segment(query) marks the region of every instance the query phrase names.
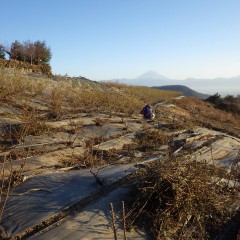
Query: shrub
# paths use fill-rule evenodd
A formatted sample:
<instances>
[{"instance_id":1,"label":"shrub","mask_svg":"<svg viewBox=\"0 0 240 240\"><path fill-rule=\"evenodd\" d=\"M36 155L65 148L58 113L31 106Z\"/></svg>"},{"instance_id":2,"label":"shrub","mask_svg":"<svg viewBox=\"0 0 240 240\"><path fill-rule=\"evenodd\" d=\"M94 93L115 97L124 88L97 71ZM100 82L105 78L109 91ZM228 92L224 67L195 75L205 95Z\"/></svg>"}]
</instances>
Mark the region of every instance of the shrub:
<instances>
[{"instance_id":1,"label":"shrub","mask_svg":"<svg viewBox=\"0 0 240 240\"><path fill-rule=\"evenodd\" d=\"M217 93L207 98L206 101L210 102L217 105L218 104L220 103L222 99L221 97L222 96Z\"/></svg>"},{"instance_id":2,"label":"shrub","mask_svg":"<svg viewBox=\"0 0 240 240\"><path fill-rule=\"evenodd\" d=\"M131 225L136 222L143 227L154 236L154 239L208 239L216 235L221 230L222 224L226 223L231 218L231 213L229 209L234 200L233 199L234 191L230 189L225 189L212 180L227 177L225 171L212 165L201 163L191 162L181 159L167 159L159 162L148 168L143 169L137 176L135 184L135 189L130 197L131 201L128 203L131 207L129 224Z\"/></svg>"}]
</instances>

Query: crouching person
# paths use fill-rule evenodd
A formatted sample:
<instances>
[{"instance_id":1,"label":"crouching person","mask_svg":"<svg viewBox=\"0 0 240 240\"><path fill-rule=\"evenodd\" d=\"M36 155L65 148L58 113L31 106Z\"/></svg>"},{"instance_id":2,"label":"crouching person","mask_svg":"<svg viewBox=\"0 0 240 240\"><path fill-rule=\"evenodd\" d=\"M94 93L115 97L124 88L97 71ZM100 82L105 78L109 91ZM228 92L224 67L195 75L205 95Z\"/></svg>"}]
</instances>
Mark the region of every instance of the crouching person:
<instances>
[{"instance_id":1,"label":"crouching person","mask_svg":"<svg viewBox=\"0 0 240 240\"><path fill-rule=\"evenodd\" d=\"M144 106L140 113L143 114L144 118L147 119L153 120L155 118L155 114L153 113L151 108L149 104L146 104L148 105Z\"/></svg>"}]
</instances>

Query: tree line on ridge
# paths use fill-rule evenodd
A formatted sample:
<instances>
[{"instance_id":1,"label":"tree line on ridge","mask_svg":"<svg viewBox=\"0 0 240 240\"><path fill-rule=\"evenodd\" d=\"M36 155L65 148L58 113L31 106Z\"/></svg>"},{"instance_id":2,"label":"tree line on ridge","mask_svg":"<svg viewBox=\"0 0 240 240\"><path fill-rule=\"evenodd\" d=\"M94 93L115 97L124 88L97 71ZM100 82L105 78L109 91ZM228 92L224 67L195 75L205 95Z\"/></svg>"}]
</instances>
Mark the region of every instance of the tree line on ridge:
<instances>
[{"instance_id":1,"label":"tree line on ridge","mask_svg":"<svg viewBox=\"0 0 240 240\"><path fill-rule=\"evenodd\" d=\"M24 62L28 62L28 63L36 65L45 64L49 64L50 61L52 56L50 47L47 46L45 41L39 41L32 42L28 40L29 41L22 42L22 43L16 40L16 41L11 44L11 47L7 47L2 44L0 44L0 58L4 59L6 58L6 54L8 55L9 59L16 60Z\"/></svg>"}]
</instances>

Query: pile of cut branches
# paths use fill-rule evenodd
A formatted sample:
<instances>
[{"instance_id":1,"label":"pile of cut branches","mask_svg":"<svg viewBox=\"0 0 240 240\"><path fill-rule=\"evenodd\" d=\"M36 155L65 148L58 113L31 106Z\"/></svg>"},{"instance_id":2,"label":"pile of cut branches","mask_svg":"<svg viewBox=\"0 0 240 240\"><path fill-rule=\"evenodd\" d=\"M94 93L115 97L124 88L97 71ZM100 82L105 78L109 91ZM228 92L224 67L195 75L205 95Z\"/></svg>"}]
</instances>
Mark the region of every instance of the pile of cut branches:
<instances>
[{"instance_id":1,"label":"pile of cut branches","mask_svg":"<svg viewBox=\"0 0 240 240\"><path fill-rule=\"evenodd\" d=\"M137 224L144 228L154 236L154 239L213 239L231 218L234 211L231 207L239 196L237 189L230 189L228 186L220 184L220 179L229 179L229 175L224 169L205 163L190 162L182 159L168 159L142 169L135 177L135 188L130 199L131 209L128 216L130 226Z\"/></svg>"}]
</instances>

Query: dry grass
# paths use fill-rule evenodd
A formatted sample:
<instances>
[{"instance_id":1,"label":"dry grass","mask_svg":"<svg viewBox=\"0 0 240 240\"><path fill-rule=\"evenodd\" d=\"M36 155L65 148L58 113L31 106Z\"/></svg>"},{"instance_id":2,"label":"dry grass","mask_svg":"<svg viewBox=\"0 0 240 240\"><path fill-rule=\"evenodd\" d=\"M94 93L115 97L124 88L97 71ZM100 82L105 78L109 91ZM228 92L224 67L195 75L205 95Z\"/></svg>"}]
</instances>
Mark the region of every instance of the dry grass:
<instances>
[{"instance_id":1,"label":"dry grass","mask_svg":"<svg viewBox=\"0 0 240 240\"><path fill-rule=\"evenodd\" d=\"M46 80L42 79L41 81L34 79L31 78L25 75L20 74L16 71L11 74L9 74L5 73L4 69L0 69L0 90L1 88L0 95L0 101L5 100L9 101L9 98L26 97L34 97L42 94L44 90L46 82Z\"/></svg>"},{"instance_id":2,"label":"dry grass","mask_svg":"<svg viewBox=\"0 0 240 240\"><path fill-rule=\"evenodd\" d=\"M216 183L212 183L214 179L229 178L224 170L208 164L184 161L180 159L167 159L166 161L162 161L153 165L149 168L143 169L138 173L135 184L135 190L131 197L130 225L137 223L143 227L153 235L155 239L213 239L221 229L222 226L227 223L231 216L231 206L237 197L237 192L232 189L224 188Z\"/></svg>"},{"instance_id":3,"label":"dry grass","mask_svg":"<svg viewBox=\"0 0 240 240\"><path fill-rule=\"evenodd\" d=\"M211 129L214 129L222 131L238 137L240 136L240 119L234 115L221 110L214 108L213 104L196 99L188 97L177 100L173 100L173 103L177 106L182 109L190 115L190 118L188 117L181 116L182 119L186 119L189 123L189 120L194 123Z\"/></svg>"},{"instance_id":4,"label":"dry grass","mask_svg":"<svg viewBox=\"0 0 240 240\"><path fill-rule=\"evenodd\" d=\"M168 154L164 155L156 162L146 166L130 178L130 183L134 182L134 189L129 197L129 212L127 216L129 229L135 225L143 228L155 239L215 239L215 237L220 235L236 212L235 203L240 201L239 188L237 182L239 178L239 169L237 164L239 163L239 155L229 174L225 169L203 162L197 162L190 160L189 155L178 157L172 153L173 149L170 135L161 130L151 129L144 132L137 137L134 148L143 151L147 151L147 155L152 156L156 150L163 145L168 145ZM234 239L234 231L225 233L228 239ZM221 179L225 179L224 183L220 183Z\"/></svg>"},{"instance_id":5,"label":"dry grass","mask_svg":"<svg viewBox=\"0 0 240 240\"><path fill-rule=\"evenodd\" d=\"M25 166L27 157L29 157L28 156L27 152L20 160L21 160L21 164L19 168L17 169L13 169L12 163L13 159L10 157L11 158L4 157L0 172L0 184L1 182L0 191L0 221L1 221L7 202L16 186L21 183L24 179L23 174L23 170Z\"/></svg>"},{"instance_id":6,"label":"dry grass","mask_svg":"<svg viewBox=\"0 0 240 240\"><path fill-rule=\"evenodd\" d=\"M207 239L215 236L221 227L230 217L229 207L237 197L236 192L226 187L224 189L212 180L231 177L224 171L214 166L203 163L189 162L185 159L174 158L169 152L168 158L141 170L136 177L134 194L130 197L132 209L128 218L131 224L140 223L150 230L156 239ZM140 111L145 103L152 104L170 99L179 94L176 93L143 87L137 87L115 84L106 84L105 88L100 88L69 81L58 81L31 78L17 73L9 74L2 71L0 75L0 100L15 103L19 98L30 99L36 96L46 102L48 107L41 116L31 108L27 109L21 108L21 119L23 123L10 131L6 128L4 139L21 143L26 135L37 135L51 131L44 122L45 118L58 119L64 118L68 114L85 112L90 113L104 113L110 116L120 113L124 116L129 116ZM196 124L222 130L240 137L239 119L230 114L214 108L211 104L190 98L184 98L179 100L172 100L179 108L162 109L156 119L165 120L171 130L189 128ZM165 132L160 130L145 130L145 134L140 134L133 145L127 146L120 152L114 150L106 152L94 151L94 146L106 139L95 138L87 140L84 154L70 158L62 162L62 166L73 166L88 167L101 166L117 159L121 153L133 157L135 150L149 152L149 156L163 145L168 145L170 140ZM72 137L68 147L72 147L77 136L82 130L82 123L69 122L69 131ZM96 117L95 124L101 127L106 121ZM23 153L16 153L15 158L22 157ZM4 178L4 165L1 173ZM13 172L10 178L14 178Z\"/></svg>"},{"instance_id":7,"label":"dry grass","mask_svg":"<svg viewBox=\"0 0 240 240\"><path fill-rule=\"evenodd\" d=\"M159 89L154 89L149 87L137 86L132 86L123 84L113 83L105 83L106 86L116 89L116 90L130 95L131 96L133 96L138 99L144 103L147 103L153 105L159 102L165 101L172 98L173 97L179 96L181 94L178 92L161 90Z\"/></svg>"},{"instance_id":8,"label":"dry grass","mask_svg":"<svg viewBox=\"0 0 240 240\"><path fill-rule=\"evenodd\" d=\"M6 124L6 125L2 127L1 131L0 138L3 141L8 142L11 144L18 143L18 144L23 142L25 137L29 135L33 135L34 136L49 132L51 131L51 128L45 124L45 122L39 120L39 116L37 112L33 109L27 110L25 109L21 117L22 121L22 123L12 125L10 124Z\"/></svg>"},{"instance_id":9,"label":"dry grass","mask_svg":"<svg viewBox=\"0 0 240 240\"><path fill-rule=\"evenodd\" d=\"M74 151L71 158L64 158L61 162L60 166L63 167L75 167L79 169L87 168L100 167L107 164L105 160L102 158L95 155L89 150L89 149L85 151L84 154L76 156L75 154L74 156Z\"/></svg>"},{"instance_id":10,"label":"dry grass","mask_svg":"<svg viewBox=\"0 0 240 240\"><path fill-rule=\"evenodd\" d=\"M101 112L109 114L110 117L115 114L123 113L126 116L129 116L140 111L146 102L152 104L172 97L178 95L177 93L144 87L136 87L123 85L109 84L103 85L89 81L76 83L76 80L64 79L56 81L52 79L33 78L16 71L8 73L3 68L0 73L0 87L1 91L0 96L0 100L6 100L16 104L17 99L28 99L31 101L32 97L37 97L47 102L48 111L47 118L60 119L67 113L88 112Z\"/></svg>"},{"instance_id":11,"label":"dry grass","mask_svg":"<svg viewBox=\"0 0 240 240\"><path fill-rule=\"evenodd\" d=\"M156 130L150 129L148 130L147 130L143 133L139 133L136 138L136 142L137 148L143 151L157 150L157 149L163 145L168 145L169 139L169 138L163 131L159 130Z\"/></svg>"},{"instance_id":12,"label":"dry grass","mask_svg":"<svg viewBox=\"0 0 240 240\"><path fill-rule=\"evenodd\" d=\"M0 59L0 67L3 68L8 68L13 69L30 72L43 74L48 76L52 76L51 69L50 65L46 64L36 65L32 64L32 66L30 63L26 62L19 61L11 59L10 60Z\"/></svg>"}]
</instances>

